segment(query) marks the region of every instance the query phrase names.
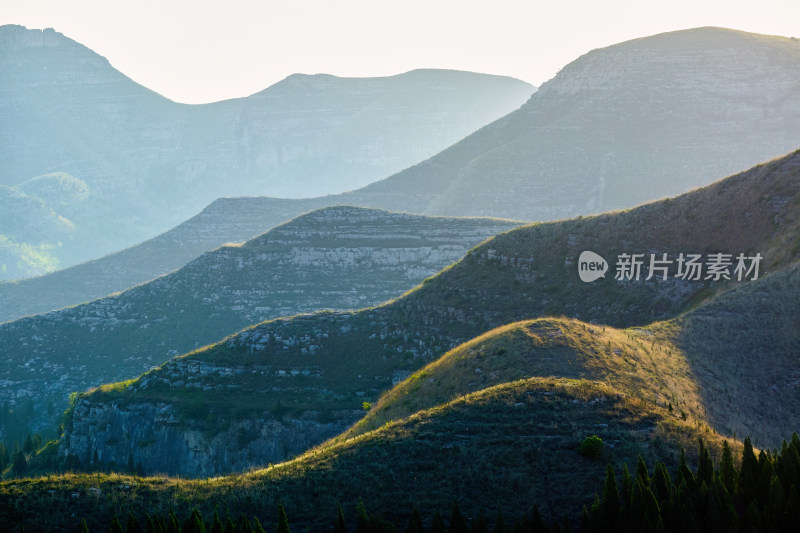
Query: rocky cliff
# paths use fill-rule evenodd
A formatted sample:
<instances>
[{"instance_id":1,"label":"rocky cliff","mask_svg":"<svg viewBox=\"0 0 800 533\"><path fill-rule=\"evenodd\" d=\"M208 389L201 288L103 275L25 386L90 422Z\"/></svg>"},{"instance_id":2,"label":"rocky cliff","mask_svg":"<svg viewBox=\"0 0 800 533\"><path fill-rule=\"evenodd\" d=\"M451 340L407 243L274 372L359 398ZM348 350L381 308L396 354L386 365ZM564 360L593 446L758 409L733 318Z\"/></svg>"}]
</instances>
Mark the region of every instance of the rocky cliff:
<instances>
[{"instance_id":1,"label":"rocky cliff","mask_svg":"<svg viewBox=\"0 0 800 533\"><path fill-rule=\"evenodd\" d=\"M441 269L461 258L468 249L489 237L514 227L517 223L493 219L459 219L401 214L350 207L331 207L306 214L243 244L223 246L198 258L176 272L115 295L81 305L0 325L0 350L7 362L0 374L0 403L13 405L30 397L40 409L29 422L39 429L51 426L56 411L64 411L68 394L106 382L132 378L175 355L207 345L248 326L272 318L323 309L351 309L375 305L398 296Z\"/></svg>"}]
</instances>

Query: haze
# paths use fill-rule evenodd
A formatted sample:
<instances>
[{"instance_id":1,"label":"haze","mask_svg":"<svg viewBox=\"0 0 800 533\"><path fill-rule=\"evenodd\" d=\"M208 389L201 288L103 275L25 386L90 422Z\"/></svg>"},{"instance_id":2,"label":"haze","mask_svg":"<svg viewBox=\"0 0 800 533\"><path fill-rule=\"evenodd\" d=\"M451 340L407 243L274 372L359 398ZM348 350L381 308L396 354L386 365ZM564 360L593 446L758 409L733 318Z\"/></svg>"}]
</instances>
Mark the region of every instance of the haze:
<instances>
[{"instance_id":1,"label":"haze","mask_svg":"<svg viewBox=\"0 0 800 533\"><path fill-rule=\"evenodd\" d=\"M538 86L555 75L558 69L587 51L636 37L691 27L713 25L760 33L797 36L800 4L793 0L767 0L759 3L718 0L703 2L684 0L655 4L628 0L543 2L458 0L387 2L352 0L333 2L322 0L260 2L250 0L221 3L199 3L182 0L165 3L152 0L109 2L90 0L67 2L52 0L4 0L0 6L0 24L19 24L32 28L51 27L108 58L114 66L138 82L174 100L187 103L201 103L253 94L295 72L369 77L395 74L421 67L458 69L513 76Z\"/></svg>"}]
</instances>

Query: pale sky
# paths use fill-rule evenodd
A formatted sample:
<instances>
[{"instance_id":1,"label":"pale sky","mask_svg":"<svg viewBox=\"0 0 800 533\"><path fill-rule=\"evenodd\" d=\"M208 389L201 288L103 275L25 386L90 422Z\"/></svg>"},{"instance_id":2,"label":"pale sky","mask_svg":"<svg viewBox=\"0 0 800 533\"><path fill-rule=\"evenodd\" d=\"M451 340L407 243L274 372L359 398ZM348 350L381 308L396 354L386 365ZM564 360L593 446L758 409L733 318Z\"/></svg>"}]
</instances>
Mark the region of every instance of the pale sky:
<instances>
[{"instance_id":1,"label":"pale sky","mask_svg":"<svg viewBox=\"0 0 800 533\"><path fill-rule=\"evenodd\" d=\"M512 76L539 85L554 76L561 67L588 51L633 38L669 31L711 25L769 34L800 37L800 0L676 0L655 2L646 0L480 0L229 0L225 2L205 2L201 0L0 0L0 24L18 24L37 29L51 27L108 58L113 66L141 84L179 102L201 103L253 94L293 73L326 73L342 76L387 76L418 68L446 68Z\"/></svg>"}]
</instances>

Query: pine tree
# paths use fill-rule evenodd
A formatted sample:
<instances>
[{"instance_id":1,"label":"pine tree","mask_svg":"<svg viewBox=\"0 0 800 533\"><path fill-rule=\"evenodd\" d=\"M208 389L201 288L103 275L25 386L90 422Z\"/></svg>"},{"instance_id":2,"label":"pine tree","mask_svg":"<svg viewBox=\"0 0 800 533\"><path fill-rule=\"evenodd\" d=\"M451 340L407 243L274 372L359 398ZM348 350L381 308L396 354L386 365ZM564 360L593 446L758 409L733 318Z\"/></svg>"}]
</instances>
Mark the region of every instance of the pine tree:
<instances>
[{"instance_id":1,"label":"pine tree","mask_svg":"<svg viewBox=\"0 0 800 533\"><path fill-rule=\"evenodd\" d=\"M210 531L210 533L224 533L224 527L217 511L215 510Z\"/></svg>"},{"instance_id":2,"label":"pine tree","mask_svg":"<svg viewBox=\"0 0 800 533\"><path fill-rule=\"evenodd\" d=\"M759 476L759 469L758 460L755 456L750 438L748 436L744 442L744 448L742 454L742 459L740 471L739 482L741 493L744 499L745 505L749 505L749 503L755 499L756 495L757 484Z\"/></svg>"},{"instance_id":3,"label":"pine tree","mask_svg":"<svg viewBox=\"0 0 800 533\"><path fill-rule=\"evenodd\" d=\"M34 446L32 438L30 434L27 434L25 439L24 441L23 450L25 454L30 455L34 450Z\"/></svg>"},{"instance_id":4,"label":"pine tree","mask_svg":"<svg viewBox=\"0 0 800 533\"><path fill-rule=\"evenodd\" d=\"M644 460L640 454L637 458L636 478L640 479L643 485L649 485L650 481L648 469Z\"/></svg>"},{"instance_id":5,"label":"pine tree","mask_svg":"<svg viewBox=\"0 0 800 533\"><path fill-rule=\"evenodd\" d=\"M614 471L612 466L609 463L607 466L603 492L601 503L601 513L604 520L614 530L616 525L618 516L620 511L620 497Z\"/></svg>"},{"instance_id":6,"label":"pine tree","mask_svg":"<svg viewBox=\"0 0 800 533\"><path fill-rule=\"evenodd\" d=\"M727 441L724 440L721 460L717 475L725 486L727 491L732 498L736 495L738 474L736 471L733 461L732 451Z\"/></svg>"},{"instance_id":7,"label":"pine tree","mask_svg":"<svg viewBox=\"0 0 800 533\"><path fill-rule=\"evenodd\" d=\"M183 523L182 533L206 533L205 523L199 510L195 506L192 510L190 517Z\"/></svg>"},{"instance_id":8,"label":"pine tree","mask_svg":"<svg viewBox=\"0 0 800 533\"><path fill-rule=\"evenodd\" d=\"M628 503L630 500L632 484L632 480L630 472L628 468L627 463L623 463L622 472L621 489L620 496L622 501Z\"/></svg>"},{"instance_id":9,"label":"pine tree","mask_svg":"<svg viewBox=\"0 0 800 533\"><path fill-rule=\"evenodd\" d=\"M8 452L6 448L4 443L0 440L0 473L8 466L9 460Z\"/></svg>"},{"instance_id":10,"label":"pine tree","mask_svg":"<svg viewBox=\"0 0 800 533\"><path fill-rule=\"evenodd\" d=\"M127 519L126 529L126 533L144 533L143 529L139 521L131 511L129 511Z\"/></svg>"},{"instance_id":11,"label":"pine tree","mask_svg":"<svg viewBox=\"0 0 800 533\"><path fill-rule=\"evenodd\" d=\"M710 487L713 482L713 474L714 472L713 463L707 448L706 448L702 439L699 439L699 452L697 473L696 477L698 485L704 482Z\"/></svg>"},{"instance_id":12,"label":"pine tree","mask_svg":"<svg viewBox=\"0 0 800 533\"><path fill-rule=\"evenodd\" d=\"M467 526L464 518L456 501L452 506L451 517L450 524L448 529L448 533L468 533Z\"/></svg>"},{"instance_id":13,"label":"pine tree","mask_svg":"<svg viewBox=\"0 0 800 533\"><path fill-rule=\"evenodd\" d=\"M174 510L170 509L169 516L167 520L167 533L180 533L181 530L179 521L177 517L174 512Z\"/></svg>"},{"instance_id":14,"label":"pine tree","mask_svg":"<svg viewBox=\"0 0 800 533\"><path fill-rule=\"evenodd\" d=\"M239 524L238 531L241 533L252 533L252 527L248 518L243 514L242 514L239 520Z\"/></svg>"},{"instance_id":15,"label":"pine tree","mask_svg":"<svg viewBox=\"0 0 800 533\"><path fill-rule=\"evenodd\" d=\"M110 529L110 533L125 533L119 520L118 516L115 514L112 519Z\"/></svg>"},{"instance_id":16,"label":"pine tree","mask_svg":"<svg viewBox=\"0 0 800 533\"><path fill-rule=\"evenodd\" d=\"M278 514L277 533L290 533L288 518L284 507L282 503L278 503Z\"/></svg>"},{"instance_id":17,"label":"pine tree","mask_svg":"<svg viewBox=\"0 0 800 533\"><path fill-rule=\"evenodd\" d=\"M22 450L18 451L16 456L12 467L12 471L17 477L21 477L27 472L28 464L24 454Z\"/></svg>"},{"instance_id":18,"label":"pine tree","mask_svg":"<svg viewBox=\"0 0 800 533\"><path fill-rule=\"evenodd\" d=\"M356 513L357 521L355 533L371 533L372 529L372 525L370 517L362 500L359 500L356 506Z\"/></svg>"},{"instance_id":19,"label":"pine tree","mask_svg":"<svg viewBox=\"0 0 800 533\"><path fill-rule=\"evenodd\" d=\"M446 533L446 529L443 518L440 511L437 509L434 514L431 527L428 533Z\"/></svg>"},{"instance_id":20,"label":"pine tree","mask_svg":"<svg viewBox=\"0 0 800 533\"><path fill-rule=\"evenodd\" d=\"M79 533L89 533L88 523L87 525L85 518L84 519L83 518L79 527Z\"/></svg>"},{"instance_id":21,"label":"pine tree","mask_svg":"<svg viewBox=\"0 0 800 533\"><path fill-rule=\"evenodd\" d=\"M259 520L256 516L254 516L253 521L253 532L256 533L266 533L266 532ZM286 527L287 527L286 532L288 532L288 521ZM281 529L277 529L279 533L281 532Z\"/></svg>"},{"instance_id":22,"label":"pine tree","mask_svg":"<svg viewBox=\"0 0 800 533\"><path fill-rule=\"evenodd\" d=\"M651 482L651 487L657 499L662 507L665 503L669 502L671 481L669 474L663 462L657 461L654 469L654 473Z\"/></svg>"},{"instance_id":23,"label":"pine tree","mask_svg":"<svg viewBox=\"0 0 800 533\"><path fill-rule=\"evenodd\" d=\"M159 522L155 519L147 512L145 519L145 528L148 533L155 533L163 531L163 528L161 528Z\"/></svg>"},{"instance_id":24,"label":"pine tree","mask_svg":"<svg viewBox=\"0 0 800 533\"><path fill-rule=\"evenodd\" d=\"M676 484L680 485L681 482L685 481L689 490L694 491L697 485L696 482L695 477L691 470L688 466L686 457L685 450L681 449L677 474L676 479Z\"/></svg>"},{"instance_id":25,"label":"pine tree","mask_svg":"<svg viewBox=\"0 0 800 533\"><path fill-rule=\"evenodd\" d=\"M414 506L412 510L412 514L408 525L404 533L423 533L424 531L423 521L418 509Z\"/></svg>"}]
</instances>

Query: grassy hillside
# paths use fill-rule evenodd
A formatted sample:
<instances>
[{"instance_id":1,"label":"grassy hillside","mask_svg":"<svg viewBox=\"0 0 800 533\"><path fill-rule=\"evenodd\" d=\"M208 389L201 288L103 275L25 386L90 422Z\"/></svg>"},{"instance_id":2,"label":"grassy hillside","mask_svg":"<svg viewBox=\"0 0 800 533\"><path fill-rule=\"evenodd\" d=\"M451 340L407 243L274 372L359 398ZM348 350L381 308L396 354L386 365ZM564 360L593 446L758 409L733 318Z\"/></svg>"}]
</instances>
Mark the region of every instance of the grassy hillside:
<instances>
[{"instance_id":1,"label":"grassy hillside","mask_svg":"<svg viewBox=\"0 0 800 533\"><path fill-rule=\"evenodd\" d=\"M183 517L195 505L208 517L216 507L237 518L241 512L270 520L276 502L284 502L296 528L327 529L338 503L350 512L360 498L367 507L400 524L404 524L414 504L428 517L436 508L447 510L456 497L466 516L475 518L481 511L491 518L501 510L506 517L519 517L537 504L547 518L575 512L584 504L589 504L602 481L607 461L619 467L624 461L633 472L637 455L641 454L650 461L659 458L675 469L679 447L696 448L697 438L704 438L715 457L719 457L721 439L703 426L681 420L676 414L605 384L580 379L532 378L495 386L456 399L342 443L334 443L311 451L293 461L243 475L195 481L157 478L135 478L113 475L68 475L0 483L0 517L36 532L38 523L68 525L85 515L90 526L106 524L112 514L168 513L170 507ZM605 443L600 460L583 457L577 448L586 435L599 435ZM44 501L48 506L48 520L35 520Z\"/></svg>"},{"instance_id":2,"label":"grassy hillside","mask_svg":"<svg viewBox=\"0 0 800 533\"><path fill-rule=\"evenodd\" d=\"M356 419L362 403L390 391L372 406L363 424L288 461L240 475L200 480L129 477L103 474L58 476L0 483L0 510L11 523L30 523L45 501L53 523L70 526L81 515L92 524L105 524L113 513L167 512L171 508L184 517L196 505L208 518L215 508L269 519L277 502L284 502L295 527L328 528L337 502L349 510L360 500L396 523L404 524L414 503L427 516L457 499L466 516L520 516L535 502L546 516L574 513L600 489L606 462L633 467L636 455L662 460L674 471L680 447L693 451L701 436L717 460L723 438L742 426L768 446L775 446L797 426L793 376L796 372L798 275L796 241L799 152L684 196L596 218L529 226L508 232L473 250L466 259L389 304L356 312L312 314L278 319L250 328L217 344L177 358L134 381L102 387L77 399L62 449L77 451L89 434L104 455L133 448L136 460L147 459L147 432L165 424L198 438L225 430L225 425L261 418L270 424ZM618 250L651 252L757 251L765 257L759 280L727 283L615 282L611 276L588 285L577 280L576 256L585 245L607 257L614 242ZM580 318L531 318L490 331L487 325L527 311L534 315L555 303L535 274L542 264L551 265L558 295ZM130 413L147 404L159 407L163 420L126 418L129 439L102 424L101 412ZM604 441L599 461L580 454L579 445L592 434ZM587 322L585 318L603 318L602 301L608 318L627 328ZM702 213L704 204L717 209L713 217ZM772 383L783 396L772 402ZM708 232L720 231L717 244ZM470 341L469 331L483 333Z\"/></svg>"},{"instance_id":3,"label":"grassy hillside","mask_svg":"<svg viewBox=\"0 0 800 533\"><path fill-rule=\"evenodd\" d=\"M348 438L456 397L485 387L530 376L551 376L597 380L624 388L640 399L668 408L685 419L709 425L716 431L731 438L752 436L756 445L773 447L799 426L797 385L800 381L800 318L796 312L800 305L800 263L796 262L787 269L720 294L676 318L626 330L583 323L575 320L544 318L510 324L491 331L456 348L420 370L386 393L362 420L337 439Z\"/></svg>"},{"instance_id":4,"label":"grassy hillside","mask_svg":"<svg viewBox=\"0 0 800 533\"><path fill-rule=\"evenodd\" d=\"M708 422L720 433L742 437L751 434L755 446L774 447L790 432L800 428L800 294L800 265L796 262L791 266L764 279L738 287L671 321L674 342L686 355L691 374L698 385Z\"/></svg>"},{"instance_id":5,"label":"grassy hillside","mask_svg":"<svg viewBox=\"0 0 800 533\"><path fill-rule=\"evenodd\" d=\"M362 420L337 439L348 438L379 427L385 423L446 402L454 398L492 386L533 376L591 380L620 388L644 402L668 409L685 419L704 422L705 413L697 385L692 379L689 366L683 354L661 332L656 336L649 328L621 330L605 326L597 326L570 319L543 318L502 326L461 345L412 375L385 394Z\"/></svg>"}]
</instances>

